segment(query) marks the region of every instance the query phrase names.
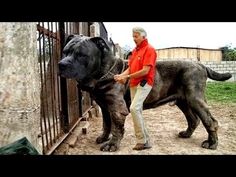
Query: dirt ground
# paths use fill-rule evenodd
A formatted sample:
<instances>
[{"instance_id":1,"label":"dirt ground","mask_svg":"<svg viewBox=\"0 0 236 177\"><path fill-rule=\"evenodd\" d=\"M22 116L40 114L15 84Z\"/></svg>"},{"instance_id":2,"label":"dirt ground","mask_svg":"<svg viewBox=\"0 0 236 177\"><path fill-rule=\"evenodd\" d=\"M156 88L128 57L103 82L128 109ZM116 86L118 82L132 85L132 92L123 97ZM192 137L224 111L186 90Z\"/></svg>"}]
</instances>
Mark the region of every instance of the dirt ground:
<instances>
[{"instance_id":1,"label":"dirt ground","mask_svg":"<svg viewBox=\"0 0 236 177\"><path fill-rule=\"evenodd\" d=\"M125 126L125 132L124 137L121 142L120 149L115 152L104 152L100 151L100 145L95 143L96 137L102 133L102 117L94 117L89 120L88 132L79 136L74 148L67 146L67 150L65 154L65 144L59 147L54 154L61 155L59 154L78 155L128 155L167 155L171 154L182 155L199 155L203 154L208 155L224 155L232 154L236 155L236 104L229 104L229 105L217 103L210 103L209 107L212 114L219 123L219 128L218 132L219 144L217 150L210 150L202 148L201 145L202 141L207 140L207 133L201 122L190 138L184 139L178 137L178 132L186 129L187 123L183 114L176 106L169 106L168 104L154 109L146 110L143 113L146 124L150 135L150 139L152 147L153 148L141 151L135 151L131 149L136 145L133 126L131 115L129 114L126 119ZM74 133L80 131L82 131L77 129Z\"/></svg>"}]
</instances>

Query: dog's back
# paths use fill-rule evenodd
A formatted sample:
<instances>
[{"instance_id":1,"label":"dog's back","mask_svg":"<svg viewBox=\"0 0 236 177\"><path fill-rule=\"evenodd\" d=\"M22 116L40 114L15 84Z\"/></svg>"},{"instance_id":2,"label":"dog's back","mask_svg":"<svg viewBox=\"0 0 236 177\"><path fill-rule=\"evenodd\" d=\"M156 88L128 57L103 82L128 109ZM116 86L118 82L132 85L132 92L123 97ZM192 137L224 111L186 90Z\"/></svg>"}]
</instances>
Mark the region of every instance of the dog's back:
<instances>
[{"instance_id":1,"label":"dog's back","mask_svg":"<svg viewBox=\"0 0 236 177\"><path fill-rule=\"evenodd\" d=\"M209 78L220 81L226 80L231 77L231 73L218 73L198 62L188 61L176 60L171 61L158 61L156 66L157 68L154 85L152 90L147 98L144 103L144 109L153 108L166 103L172 101L179 99L186 99L190 95L195 92L196 95L199 94L203 95L205 89L207 78Z\"/></svg>"}]
</instances>

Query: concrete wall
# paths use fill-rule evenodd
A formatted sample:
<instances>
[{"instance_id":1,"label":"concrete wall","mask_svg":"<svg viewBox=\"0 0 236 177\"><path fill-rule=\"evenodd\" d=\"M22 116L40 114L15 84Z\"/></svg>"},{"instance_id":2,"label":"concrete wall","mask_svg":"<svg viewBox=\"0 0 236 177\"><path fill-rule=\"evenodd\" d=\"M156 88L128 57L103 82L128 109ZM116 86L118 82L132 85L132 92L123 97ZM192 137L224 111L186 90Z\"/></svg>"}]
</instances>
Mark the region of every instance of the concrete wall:
<instances>
[{"instance_id":1,"label":"concrete wall","mask_svg":"<svg viewBox=\"0 0 236 177\"><path fill-rule=\"evenodd\" d=\"M41 153L40 140L37 136L40 132L40 85L40 80L38 66L36 35L36 23L0 23L0 95L0 147L13 142L25 136L37 150Z\"/></svg>"},{"instance_id":2,"label":"concrete wall","mask_svg":"<svg viewBox=\"0 0 236 177\"><path fill-rule=\"evenodd\" d=\"M232 78L226 81L234 81L235 83L236 79L236 61L221 61L220 63L218 62L207 61L205 62L200 62L203 64L206 66L207 66L215 71L219 72L220 73L224 73L228 72L232 74ZM212 81L214 80L208 79L208 81Z\"/></svg>"}]
</instances>

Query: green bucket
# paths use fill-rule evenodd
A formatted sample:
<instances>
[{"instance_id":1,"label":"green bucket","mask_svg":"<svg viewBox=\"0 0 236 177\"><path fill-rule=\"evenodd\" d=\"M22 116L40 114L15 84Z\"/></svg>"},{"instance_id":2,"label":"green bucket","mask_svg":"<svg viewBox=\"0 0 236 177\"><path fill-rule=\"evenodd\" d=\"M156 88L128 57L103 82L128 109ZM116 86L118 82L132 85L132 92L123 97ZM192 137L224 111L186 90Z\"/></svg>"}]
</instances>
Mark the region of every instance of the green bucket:
<instances>
[{"instance_id":1,"label":"green bucket","mask_svg":"<svg viewBox=\"0 0 236 177\"><path fill-rule=\"evenodd\" d=\"M12 143L7 145L0 148L0 155L40 155L38 151L37 151L27 139L28 138L24 137Z\"/></svg>"}]
</instances>

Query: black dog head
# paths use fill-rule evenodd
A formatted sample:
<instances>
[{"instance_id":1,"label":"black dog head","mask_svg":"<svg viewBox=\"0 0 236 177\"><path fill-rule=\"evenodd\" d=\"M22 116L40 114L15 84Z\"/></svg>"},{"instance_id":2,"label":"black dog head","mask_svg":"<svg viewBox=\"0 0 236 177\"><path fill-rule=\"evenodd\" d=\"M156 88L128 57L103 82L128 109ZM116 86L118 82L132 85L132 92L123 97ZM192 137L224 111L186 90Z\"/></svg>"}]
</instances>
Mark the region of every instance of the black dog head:
<instances>
[{"instance_id":1,"label":"black dog head","mask_svg":"<svg viewBox=\"0 0 236 177\"><path fill-rule=\"evenodd\" d=\"M63 50L63 57L61 61L59 63L59 72L61 76L68 78L73 78L77 80L82 80L87 78L88 77L93 77L91 76L95 74L95 72L100 68L102 57L103 59L105 54L110 51L110 49L108 45L103 38L99 37L94 37L92 38L84 36L78 35L69 35L66 41L66 44Z\"/></svg>"}]
</instances>

